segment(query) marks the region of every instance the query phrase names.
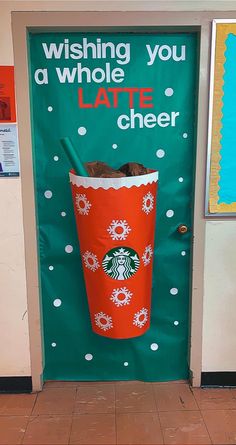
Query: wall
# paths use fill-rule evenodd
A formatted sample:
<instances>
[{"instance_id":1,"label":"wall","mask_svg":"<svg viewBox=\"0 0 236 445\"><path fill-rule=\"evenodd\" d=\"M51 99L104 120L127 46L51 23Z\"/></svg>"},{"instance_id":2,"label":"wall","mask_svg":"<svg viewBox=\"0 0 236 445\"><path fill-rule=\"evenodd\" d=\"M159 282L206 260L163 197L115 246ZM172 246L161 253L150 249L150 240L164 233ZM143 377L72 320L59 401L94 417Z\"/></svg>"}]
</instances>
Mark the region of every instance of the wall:
<instances>
[{"instance_id":1,"label":"wall","mask_svg":"<svg viewBox=\"0 0 236 445\"><path fill-rule=\"evenodd\" d=\"M236 371L236 337L235 333L236 319L236 281L235 277L236 263L236 221L229 220L227 221L207 221L206 230L205 265L204 301L203 312L204 316L203 331L203 371Z\"/></svg>"},{"instance_id":2,"label":"wall","mask_svg":"<svg viewBox=\"0 0 236 445\"><path fill-rule=\"evenodd\" d=\"M21 179L0 179L0 186L1 217L0 222L0 271L1 293L0 311L2 320L0 326L1 350L0 376L30 375L30 356L27 310L26 278L23 227L21 196ZM206 221L205 275L203 329L203 360L202 367L203 371L236 371L235 338L233 331L236 315L236 303L234 297L236 293L236 281L234 277L235 262L234 244L231 239L236 237L236 221ZM15 10L19 11L30 10L164 10L186 10L186 2L170 1L111 1L107 2L96 0L89 2L81 2L35 1L31 2L13 1L1 1L0 6L0 64L13 64L10 11ZM215 2L211 1L199 2L188 1L188 10L214 9L223 10L235 10L235 1Z\"/></svg>"},{"instance_id":3,"label":"wall","mask_svg":"<svg viewBox=\"0 0 236 445\"><path fill-rule=\"evenodd\" d=\"M26 280L25 267L24 245L22 211L21 196L21 183L20 178L0 178L0 197L1 207L0 230L0 287L1 291L0 306L1 321L0 326L0 351L1 355L0 366L0 376L27 376L31 375L29 347L29 339L27 309ZM1 8L0 21L0 65L13 65L13 56L11 36L11 30L10 13L8 8Z\"/></svg>"}]
</instances>

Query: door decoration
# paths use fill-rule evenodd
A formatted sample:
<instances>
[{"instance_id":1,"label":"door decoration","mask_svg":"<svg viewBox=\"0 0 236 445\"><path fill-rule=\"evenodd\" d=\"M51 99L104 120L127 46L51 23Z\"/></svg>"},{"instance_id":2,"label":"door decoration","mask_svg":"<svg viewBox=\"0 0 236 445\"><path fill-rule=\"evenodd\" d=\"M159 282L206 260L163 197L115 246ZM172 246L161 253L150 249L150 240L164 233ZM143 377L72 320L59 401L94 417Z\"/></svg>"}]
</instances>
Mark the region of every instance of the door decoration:
<instances>
[{"instance_id":1,"label":"door decoration","mask_svg":"<svg viewBox=\"0 0 236 445\"><path fill-rule=\"evenodd\" d=\"M139 336L145 333L150 326L151 307L152 273L156 208L156 197L158 173L154 172L146 175L120 178L86 178L70 173L75 214L80 247L82 254L84 275L89 306L91 322L94 332L100 335L112 338L125 339Z\"/></svg>"},{"instance_id":2,"label":"door decoration","mask_svg":"<svg viewBox=\"0 0 236 445\"><path fill-rule=\"evenodd\" d=\"M193 175L195 144L196 89L198 44L197 35L193 33L114 33L44 32L29 34L29 65L31 89L34 172L37 209L39 262L43 318L45 360L44 379L79 380L136 380L157 381L183 379L188 377L189 299L191 264L191 235L193 196ZM122 165L133 161L159 172L157 199L156 194L157 182L150 180L137 186L106 189L87 187L86 182L89 178L77 178L72 173L71 184L67 174L71 168L59 140L69 135L84 163L100 160L117 169ZM96 279L108 284L103 293L104 304L100 305L92 295ZM79 229L84 225L85 236L78 241L75 213ZM186 234L180 234L177 229L182 223L190 228ZM83 272L86 276L91 297L88 304ZM123 314L128 314L120 335L119 321ZM118 212L112 211L115 199L118 206ZM109 181L114 178L97 178L96 181ZM144 276L146 292L141 293ZM95 236L99 233L100 243L95 242ZM107 207L112 210L103 217ZM111 190L113 198L106 198ZM150 292L153 298L150 307ZM91 330L90 311L93 325Z\"/></svg>"},{"instance_id":3,"label":"door decoration","mask_svg":"<svg viewBox=\"0 0 236 445\"><path fill-rule=\"evenodd\" d=\"M236 21L224 23L224 20L214 20L213 25L212 55L211 68L211 91L209 129L208 148L209 165L208 178L208 193L206 205L206 213L210 215L221 214L226 214L231 215L236 212L236 183L235 179L236 163L235 151L236 141L235 129L236 123L236 90L235 86L236 68L235 56L236 48Z\"/></svg>"}]
</instances>

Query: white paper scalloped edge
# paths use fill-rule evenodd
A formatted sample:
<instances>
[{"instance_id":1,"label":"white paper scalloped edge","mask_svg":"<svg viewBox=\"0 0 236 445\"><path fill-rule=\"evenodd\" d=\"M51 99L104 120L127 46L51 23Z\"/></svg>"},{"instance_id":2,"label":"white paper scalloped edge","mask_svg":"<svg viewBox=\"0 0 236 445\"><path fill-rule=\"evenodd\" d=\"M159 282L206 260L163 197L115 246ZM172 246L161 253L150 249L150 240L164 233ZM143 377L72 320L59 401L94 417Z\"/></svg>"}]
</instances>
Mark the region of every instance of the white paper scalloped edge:
<instances>
[{"instance_id":1,"label":"white paper scalloped edge","mask_svg":"<svg viewBox=\"0 0 236 445\"><path fill-rule=\"evenodd\" d=\"M94 189L102 188L105 189L113 188L114 189L118 189L124 187L129 188L133 186L138 186L145 185L153 183L158 181L158 171L154 171L154 172L144 175L128 177L114 178L104 178L84 177L75 175L71 172L69 173L70 181L73 185L82 186L86 188L91 187Z\"/></svg>"}]
</instances>

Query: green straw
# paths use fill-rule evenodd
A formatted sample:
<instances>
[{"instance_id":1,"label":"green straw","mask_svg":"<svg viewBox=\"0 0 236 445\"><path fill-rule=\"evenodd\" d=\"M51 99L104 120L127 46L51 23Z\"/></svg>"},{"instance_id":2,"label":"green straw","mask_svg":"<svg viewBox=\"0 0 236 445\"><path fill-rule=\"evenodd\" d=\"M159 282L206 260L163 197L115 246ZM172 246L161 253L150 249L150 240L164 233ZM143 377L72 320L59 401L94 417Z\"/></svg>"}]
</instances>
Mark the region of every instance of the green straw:
<instances>
[{"instance_id":1,"label":"green straw","mask_svg":"<svg viewBox=\"0 0 236 445\"><path fill-rule=\"evenodd\" d=\"M69 137L65 137L60 140L62 146L69 160L72 167L75 171L77 175L86 177L89 175L88 174L79 156L74 147L70 138Z\"/></svg>"}]
</instances>

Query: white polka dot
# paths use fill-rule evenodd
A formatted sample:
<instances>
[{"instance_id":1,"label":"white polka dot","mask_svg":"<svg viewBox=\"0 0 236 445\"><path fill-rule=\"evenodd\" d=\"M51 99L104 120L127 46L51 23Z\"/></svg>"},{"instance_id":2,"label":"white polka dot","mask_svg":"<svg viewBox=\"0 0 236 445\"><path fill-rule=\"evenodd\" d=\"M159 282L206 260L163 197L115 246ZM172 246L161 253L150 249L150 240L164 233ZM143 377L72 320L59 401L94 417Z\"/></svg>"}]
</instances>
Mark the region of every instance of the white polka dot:
<instances>
[{"instance_id":1,"label":"white polka dot","mask_svg":"<svg viewBox=\"0 0 236 445\"><path fill-rule=\"evenodd\" d=\"M183 182L184 181L183 177L179 177L178 180L179 182Z\"/></svg>"},{"instance_id":2,"label":"white polka dot","mask_svg":"<svg viewBox=\"0 0 236 445\"><path fill-rule=\"evenodd\" d=\"M60 299L56 299L53 301L53 305L56 307L62 306L61 305L62 303Z\"/></svg>"},{"instance_id":3,"label":"white polka dot","mask_svg":"<svg viewBox=\"0 0 236 445\"><path fill-rule=\"evenodd\" d=\"M87 133L87 129L84 127L79 127L78 130L78 134L81 136L85 135Z\"/></svg>"},{"instance_id":4,"label":"white polka dot","mask_svg":"<svg viewBox=\"0 0 236 445\"><path fill-rule=\"evenodd\" d=\"M55 269L54 268L51 264L49 267L50 272L51 271Z\"/></svg>"},{"instance_id":5,"label":"white polka dot","mask_svg":"<svg viewBox=\"0 0 236 445\"><path fill-rule=\"evenodd\" d=\"M56 343L54 342L52 343L51 344L52 347L56 347Z\"/></svg>"},{"instance_id":6,"label":"white polka dot","mask_svg":"<svg viewBox=\"0 0 236 445\"><path fill-rule=\"evenodd\" d=\"M85 355L85 360L90 361L93 359L93 355L89 353Z\"/></svg>"},{"instance_id":7,"label":"white polka dot","mask_svg":"<svg viewBox=\"0 0 236 445\"><path fill-rule=\"evenodd\" d=\"M166 88L165 93L165 95L169 97L173 95L174 91L172 88Z\"/></svg>"},{"instance_id":8,"label":"white polka dot","mask_svg":"<svg viewBox=\"0 0 236 445\"><path fill-rule=\"evenodd\" d=\"M49 106L48 109L49 112L52 112L53 111L53 107L51 106Z\"/></svg>"},{"instance_id":9,"label":"white polka dot","mask_svg":"<svg viewBox=\"0 0 236 445\"><path fill-rule=\"evenodd\" d=\"M174 325L176 326L179 325L179 321L174 321Z\"/></svg>"},{"instance_id":10,"label":"white polka dot","mask_svg":"<svg viewBox=\"0 0 236 445\"><path fill-rule=\"evenodd\" d=\"M61 214L62 217L65 217L66 216L66 212L62 211Z\"/></svg>"},{"instance_id":11,"label":"white polka dot","mask_svg":"<svg viewBox=\"0 0 236 445\"><path fill-rule=\"evenodd\" d=\"M184 256L186 255L186 251L182 250L184 251L181 251L181 255Z\"/></svg>"},{"instance_id":12,"label":"white polka dot","mask_svg":"<svg viewBox=\"0 0 236 445\"><path fill-rule=\"evenodd\" d=\"M188 136L188 134L187 133L183 133L183 138L187 138Z\"/></svg>"},{"instance_id":13,"label":"white polka dot","mask_svg":"<svg viewBox=\"0 0 236 445\"><path fill-rule=\"evenodd\" d=\"M159 350L158 349L159 347L157 343L153 343L150 345L150 349L153 351Z\"/></svg>"},{"instance_id":14,"label":"white polka dot","mask_svg":"<svg viewBox=\"0 0 236 445\"><path fill-rule=\"evenodd\" d=\"M118 147L118 145L117 144L113 144L112 147L113 149L117 149Z\"/></svg>"},{"instance_id":15,"label":"white polka dot","mask_svg":"<svg viewBox=\"0 0 236 445\"><path fill-rule=\"evenodd\" d=\"M166 212L166 215L168 218L173 217L174 213L174 211L170 209Z\"/></svg>"},{"instance_id":16,"label":"white polka dot","mask_svg":"<svg viewBox=\"0 0 236 445\"><path fill-rule=\"evenodd\" d=\"M52 191L48 190L47 191L46 190L44 194L45 198L50 199L51 198L53 194L52 195Z\"/></svg>"},{"instance_id":17,"label":"white polka dot","mask_svg":"<svg viewBox=\"0 0 236 445\"><path fill-rule=\"evenodd\" d=\"M165 151L162 149L158 149L156 152L156 156L159 158L163 158L165 155Z\"/></svg>"},{"instance_id":18,"label":"white polka dot","mask_svg":"<svg viewBox=\"0 0 236 445\"><path fill-rule=\"evenodd\" d=\"M73 247L71 245L67 245L65 248L65 252L68 253L72 253L73 251Z\"/></svg>"},{"instance_id":19,"label":"white polka dot","mask_svg":"<svg viewBox=\"0 0 236 445\"><path fill-rule=\"evenodd\" d=\"M179 294L178 293L178 289L176 288L171 288L170 290L170 294L175 295Z\"/></svg>"},{"instance_id":20,"label":"white polka dot","mask_svg":"<svg viewBox=\"0 0 236 445\"><path fill-rule=\"evenodd\" d=\"M126 367L130 364L128 362L124 362L124 366Z\"/></svg>"},{"instance_id":21,"label":"white polka dot","mask_svg":"<svg viewBox=\"0 0 236 445\"><path fill-rule=\"evenodd\" d=\"M58 156L54 156L54 159L53 157L54 161L58 161L59 159L59 157Z\"/></svg>"}]
</instances>

